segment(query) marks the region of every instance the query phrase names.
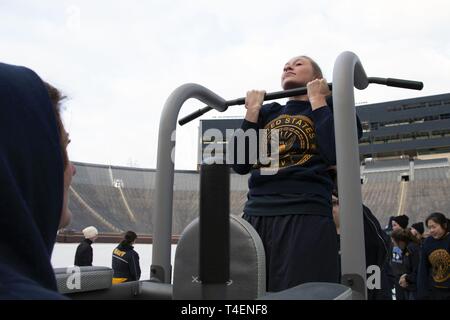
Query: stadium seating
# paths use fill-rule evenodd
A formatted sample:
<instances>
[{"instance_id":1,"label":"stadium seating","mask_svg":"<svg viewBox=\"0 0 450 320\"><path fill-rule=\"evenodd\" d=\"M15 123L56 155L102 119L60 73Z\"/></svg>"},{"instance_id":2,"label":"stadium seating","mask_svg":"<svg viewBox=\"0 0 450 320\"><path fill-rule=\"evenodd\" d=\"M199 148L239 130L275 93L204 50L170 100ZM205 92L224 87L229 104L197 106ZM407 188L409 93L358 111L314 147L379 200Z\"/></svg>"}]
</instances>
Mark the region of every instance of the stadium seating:
<instances>
[{"instance_id":1,"label":"stadium seating","mask_svg":"<svg viewBox=\"0 0 450 320\"><path fill-rule=\"evenodd\" d=\"M69 206L73 214L73 220L68 229L79 231L89 225L94 225L102 232L119 232L131 229L140 234L153 234L152 218L155 208L155 170L80 163L74 163L78 171L74 177L71 189ZM401 212L408 215L411 223L423 220L432 211L450 212L450 167L447 158L427 160L416 160L412 163L405 159L396 160L378 161L367 163L360 168L363 179L362 191L363 201L373 212L383 226L388 222L389 216L397 214L401 205ZM175 174L173 212L173 234L180 234L188 224L198 216L199 204L199 174L195 171L177 171ZM248 183L248 175L242 176L232 173L230 180L230 213L239 216L247 199ZM401 181L406 174L409 181Z\"/></svg>"}]
</instances>

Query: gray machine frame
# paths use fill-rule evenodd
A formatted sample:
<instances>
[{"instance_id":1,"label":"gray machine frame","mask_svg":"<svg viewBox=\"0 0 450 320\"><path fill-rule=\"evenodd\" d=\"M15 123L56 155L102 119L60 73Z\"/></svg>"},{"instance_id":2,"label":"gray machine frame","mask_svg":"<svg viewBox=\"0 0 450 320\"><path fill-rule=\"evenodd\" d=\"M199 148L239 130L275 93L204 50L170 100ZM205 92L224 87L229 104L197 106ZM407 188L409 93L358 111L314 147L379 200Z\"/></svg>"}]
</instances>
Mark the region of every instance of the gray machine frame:
<instances>
[{"instance_id":1,"label":"gray machine frame","mask_svg":"<svg viewBox=\"0 0 450 320\"><path fill-rule=\"evenodd\" d=\"M357 135L356 116L353 87L363 90L370 84L358 56L348 51L340 54L335 63L333 71L333 100L338 180L341 214L341 259L343 283L352 289L353 299L366 299L366 273L361 190L360 181L358 142ZM178 114L185 101L191 98L195 98L218 111L224 112L227 108L223 98L201 85L190 83L181 86L174 90L165 103L160 120L159 129L156 180L156 208L153 220L154 231L153 236L153 249L151 271L151 280L164 283L171 283L171 240L174 172L175 138Z\"/></svg>"}]
</instances>

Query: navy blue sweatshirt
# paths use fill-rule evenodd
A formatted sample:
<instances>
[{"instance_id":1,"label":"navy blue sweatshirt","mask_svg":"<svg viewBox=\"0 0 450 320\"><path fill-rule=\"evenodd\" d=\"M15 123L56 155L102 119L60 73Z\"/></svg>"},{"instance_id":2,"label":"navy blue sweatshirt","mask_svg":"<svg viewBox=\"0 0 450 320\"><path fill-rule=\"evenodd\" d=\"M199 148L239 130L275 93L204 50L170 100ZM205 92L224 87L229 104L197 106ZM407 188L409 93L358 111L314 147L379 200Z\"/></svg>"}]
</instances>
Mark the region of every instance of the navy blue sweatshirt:
<instances>
[{"instance_id":1,"label":"navy blue sweatshirt","mask_svg":"<svg viewBox=\"0 0 450 320\"><path fill-rule=\"evenodd\" d=\"M289 100L285 106L275 102L262 106L257 124L244 120L240 129L247 133L249 129L257 130L267 128L268 136L273 129L279 129L279 150L275 150L279 155L278 169L277 173L273 175L261 173L269 166L260 163L253 163L249 149L249 140L246 144L246 163L238 164L236 155L233 166L234 171L240 174L246 174L250 171L248 200L244 212L249 215L269 215L303 213L320 214L331 216L331 193L333 186L333 180L329 173L329 167L336 164L336 159L333 112L331 99L327 99L328 105L313 111L308 101ZM358 136L362 137L362 129L358 119ZM235 156L237 153L236 148L238 144L235 139Z\"/></svg>"},{"instance_id":2,"label":"navy blue sweatshirt","mask_svg":"<svg viewBox=\"0 0 450 320\"><path fill-rule=\"evenodd\" d=\"M431 288L435 288L450 291L450 234L448 233L440 239L435 239L430 236L423 242L420 262L419 271L417 279L419 297L424 298L429 297Z\"/></svg>"},{"instance_id":3,"label":"navy blue sweatshirt","mask_svg":"<svg viewBox=\"0 0 450 320\"><path fill-rule=\"evenodd\" d=\"M121 242L118 247L113 250L112 262L112 266L114 273L114 278L126 278L126 281L135 281L140 279L141 272L138 253L134 249L134 247L129 244L125 242Z\"/></svg>"},{"instance_id":4,"label":"navy blue sweatshirt","mask_svg":"<svg viewBox=\"0 0 450 320\"><path fill-rule=\"evenodd\" d=\"M63 200L63 163L59 133L54 112L46 89L40 78L32 71L23 67L8 65L0 63L0 230L0 299L59 299L64 298L56 292L56 281L50 260L60 219Z\"/></svg>"}]
</instances>

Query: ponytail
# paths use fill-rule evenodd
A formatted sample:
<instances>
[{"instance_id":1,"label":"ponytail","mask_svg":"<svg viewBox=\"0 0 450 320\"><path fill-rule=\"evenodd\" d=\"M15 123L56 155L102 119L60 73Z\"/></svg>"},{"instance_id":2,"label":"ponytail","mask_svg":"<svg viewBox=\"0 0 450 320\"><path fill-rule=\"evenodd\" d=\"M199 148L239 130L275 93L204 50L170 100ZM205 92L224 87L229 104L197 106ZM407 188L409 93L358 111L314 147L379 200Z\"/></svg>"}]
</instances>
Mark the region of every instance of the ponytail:
<instances>
[{"instance_id":1,"label":"ponytail","mask_svg":"<svg viewBox=\"0 0 450 320\"><path fill-rule=\"evenodd\" d=\"M137 238L137 234L135 232L131 231L127 231L124 236L124 238L121 242L121 244L126 245L131 245Z\"/></svg>"}]
</instances>

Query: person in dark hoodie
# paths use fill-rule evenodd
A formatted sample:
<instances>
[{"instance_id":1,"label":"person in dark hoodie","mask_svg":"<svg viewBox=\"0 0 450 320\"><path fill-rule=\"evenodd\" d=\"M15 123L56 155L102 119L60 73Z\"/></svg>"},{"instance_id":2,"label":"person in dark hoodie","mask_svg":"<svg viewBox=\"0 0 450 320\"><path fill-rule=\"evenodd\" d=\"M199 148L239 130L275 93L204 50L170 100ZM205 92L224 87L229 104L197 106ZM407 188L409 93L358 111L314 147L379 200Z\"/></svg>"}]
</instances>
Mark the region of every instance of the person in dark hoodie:
<instances>
[{"instance_id":1,"label":"person in dark hoodie","mask_svg":"<svg viewBox=\"0 0 450 320\"><path fill-rule=\"evenodd\" d=\"M134 249L133 245L136 241L137 237L136 233L132 231L127 231L124 236L124 238L118 246L113 250L112 259L112 267L114 272L113 277L113 284L139 280L141 275L141 271L139 261L139 255Z\"/></svg>"},{"instance_id":2,"label":"person in dark hoodie","mask_svg":"<svg viewBox=\"0 0 450 320\"><path fill-rule=\"evenodd\" d=\"M411 233L409 229L397 229L392 232L391 237L395 245L402 250L402 260L403 274L399 278L398 284L402 289L406 301L407 300L416 300L417 296L417 276L420 258L420 244L418 239Z\"/></svg>"},{"instance_id":3,"label":"person in dark hoodie","mask_svg":"<svg viewBox=\"0 0 450 320\"><path fill-rule=\"evenodd\" d=\"M430 236L423 241L418 278L418 299L450 300L450 225L449 221L444 214L438 212L434 212L427 217L425 223L430 232Z\"/></svg>"},{"instance_id":4,"label":"person in dark hoodie","mask_svg":"<svg viewBox=\"0 0 450 320\"><path fill-rule=\"evenodd\" d=\"M332 216L331 193L334 184L327 168L336 164L333 111L330 91L319 67L315 61L306 56L298 56L289 60L284 66L281 78L281 83L284 90L307 86L307 94L289 98L285 106L275 102L263 105L265 92L254 90L247 92L245 106L247 110L241 129L246 134L258 134L258 130L264 129L269 143L273 132L279 132L279 142L277 147L269 153L254 157L254 145L250 146L248 140L236 133L232 138L233 170L239 174L246 174L250 172L248 199L245 205L243 217L255 228L262 240L265 249L266 259L267 290L273 292L280 291L307 282L338 282L339 275L337 235ZM261 156L271 157L270 165L261 160ZM358 120L358 136L362 135L361 125ZM245 145L245 151L235 149L239 145Z\"/></svg>"},{"instance_id":5,"label":"person in dark hoodie","mask_svg":"<svg viewBox=\"0 0 450 320\"><path fill-rule=\"evenodd\" d=\"M92 266L93 258L93 252L92 245L98 237L98 230L93 226L89 226L82 230L83 234L85 238L78 246L76 250L75 257L74 266Z\"/></svg>"},{"instance_id":6,"label":"person in dark hoodie","mask_svg":"<svg viewBox=\"0 0 450 320\"><path fill-rule=\"evenodd\" d=\"M70 220L70 212L67 207L68 191L71 179L75 171L73 166L68 160L66 149L69 142L68 135L65 131L59 113L59 100L51 100L48 88L54 88L44 83L35 72L24 67L0 63L0 229L0 251L2 255L0 262L0 299L64 299L57 291L56 282L50 260L58 229L65 226Z\"/></svg>"},{"instance_id":7,"label":"person in dark hoodie","mask_svg":"<svg viewBox=\"0 0 450 320\"><path fill-rule=\"evenodd\" d=\"M396 300L407 300L407 295L405 290L399 283L400 278L405 272L405 265L403 261L403 250L394 244L391 247L391 251L390 255L391 257L390 262L389 277L392 285L395 290L395 294ZM392 227L392 232L399 230L404 230L408 227L409 217L406 215L401 215L397 216L394 216L391 223Z\"/></svg>"}]
</instances>

